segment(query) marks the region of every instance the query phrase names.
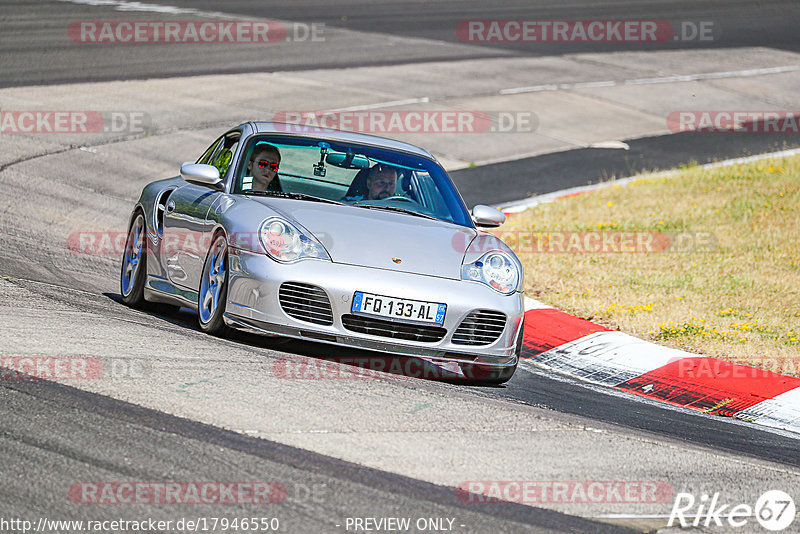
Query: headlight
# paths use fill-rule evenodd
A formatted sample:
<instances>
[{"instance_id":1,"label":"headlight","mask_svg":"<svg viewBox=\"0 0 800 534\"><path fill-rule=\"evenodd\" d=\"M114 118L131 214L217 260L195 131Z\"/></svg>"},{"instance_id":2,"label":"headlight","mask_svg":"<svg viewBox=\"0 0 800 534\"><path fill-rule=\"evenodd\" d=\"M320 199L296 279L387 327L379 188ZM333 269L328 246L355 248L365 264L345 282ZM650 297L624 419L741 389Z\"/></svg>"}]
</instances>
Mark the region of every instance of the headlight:
<instances>
[{"instance_id":1,"label":"headlight","mask_svg":"<svg viewBox=\"0 0 800 534\"><path fill-rule=\"evenodd\" d=\"M490 251L473 263L462 266L462 279L481 282L491 287L502 294L511 294L517 290L520 280L520 271L517 265L506 253L499 251Z\"/></svg>"},{"instance_id":2,"label":"headlight","mask_svg":"<svg viewBox=\"0 0 800 534\"><path fill-rule=\"evenodd\" d=\"M303 233L295 226L284 219L277 217L272 217L262 223L259 230L259 239L267 254L277 261L289 263L304 259L313 258L330 260L328 253L322 245L314 238Z\"/></svg>"}]
</instances>

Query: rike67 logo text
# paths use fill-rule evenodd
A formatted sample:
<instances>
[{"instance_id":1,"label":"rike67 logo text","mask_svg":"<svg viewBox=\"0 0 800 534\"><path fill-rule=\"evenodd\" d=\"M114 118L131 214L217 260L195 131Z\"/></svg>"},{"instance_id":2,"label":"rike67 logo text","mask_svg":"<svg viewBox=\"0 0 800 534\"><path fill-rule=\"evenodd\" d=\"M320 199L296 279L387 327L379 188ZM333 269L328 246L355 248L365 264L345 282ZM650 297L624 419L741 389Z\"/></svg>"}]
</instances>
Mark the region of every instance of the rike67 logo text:
<instances>
[{"instance_id":1,"label":"rike67 logo text","mask_svg":"<svg viewBox=\"0 0 800 534\"><path fill-rule=\"evenodd\" d=\"M725 527L726 529L743 527L749 523L754 516L762 528L772 531L782 531L792 524L796 515L796 509L792 498L785 492L778 490L772 490L766 492L759 497L754 506L744 503L737 504L725 503L720 497L720 493L716 492L710 497L705 493L698 499L691 493L677 493L669 519L668 526L678 525L683 528L692 527Z\"/></svg>"}]
</instances>

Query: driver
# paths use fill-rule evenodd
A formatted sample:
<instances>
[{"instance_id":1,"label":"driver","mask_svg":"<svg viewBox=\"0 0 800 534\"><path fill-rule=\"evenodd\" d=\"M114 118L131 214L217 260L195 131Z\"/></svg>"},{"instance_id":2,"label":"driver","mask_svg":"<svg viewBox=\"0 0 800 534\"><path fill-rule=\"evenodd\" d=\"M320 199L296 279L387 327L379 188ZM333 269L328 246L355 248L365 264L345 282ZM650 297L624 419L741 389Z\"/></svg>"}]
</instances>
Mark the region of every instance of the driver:
<instances>
[{"instance_id":1,"label":"driver","mask_svg":"<svg viewBox=\"0 0 800 534\"><path fill-rule=\"evenodd\" d=\"M370 169L366 182L367 194L365 200L381 200L395 195L397 178L397 172L395 168L381 163L378 163Z\"/></svg>"},{"instance_id":2,"label":"driver","mask_svg":"<svg viewBox=\"0 0 800 534\"><path fill-rule=\"evenodd\" d=\"M281 185L277 175L281 159L280 153L277 147L264 143L257 145L247 166L247 174L252 177L252 191L282 191Z\"/></svg>"}]
</instances>

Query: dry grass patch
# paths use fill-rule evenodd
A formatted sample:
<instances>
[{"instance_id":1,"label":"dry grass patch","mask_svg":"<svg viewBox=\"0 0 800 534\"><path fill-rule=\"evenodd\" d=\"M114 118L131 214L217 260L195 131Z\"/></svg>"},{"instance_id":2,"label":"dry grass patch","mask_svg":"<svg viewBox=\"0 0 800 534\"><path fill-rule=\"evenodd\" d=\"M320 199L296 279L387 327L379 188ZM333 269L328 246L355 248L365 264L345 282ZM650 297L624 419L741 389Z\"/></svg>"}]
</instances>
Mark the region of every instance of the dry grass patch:
<instances>
[{"instance_id":1,"label":"dry grass patch","mask_svg":"<svg viewBox=\"0 0 800 534\"><path fill-rule=\"evenodd\" d=\"M525 268L526 294L570 313L662 344L800 377L800 156L708 170L690 166L671 176L645 175L625 186L618 185L539 206L514 216L496 233L517 251ZM597 252L604 249L623 252Z\"/></svg>"}]
</instances>

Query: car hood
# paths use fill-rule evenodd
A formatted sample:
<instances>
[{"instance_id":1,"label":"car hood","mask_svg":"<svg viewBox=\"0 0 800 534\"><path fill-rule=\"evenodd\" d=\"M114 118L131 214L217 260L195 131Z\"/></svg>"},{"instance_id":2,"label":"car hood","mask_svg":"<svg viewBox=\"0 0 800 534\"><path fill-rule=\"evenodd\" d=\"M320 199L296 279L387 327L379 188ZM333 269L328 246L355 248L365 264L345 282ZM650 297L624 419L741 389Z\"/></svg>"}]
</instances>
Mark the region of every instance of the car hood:
<instances>
[{"instance_id":1,"label":"car hood","mask_svg":"<svg viewBox=\"0 0 800 534\"><path fill-rule=\"evenodd\" d=\"M253 199L261 202L290 219L294 219L320 241L329 253L333 262L456 279L461 279L461 267L466 247L477 234L476 230L443 221L438 221L401 213L342 205L274 198L262 199Z\"/></svg>"}]
</instances>

